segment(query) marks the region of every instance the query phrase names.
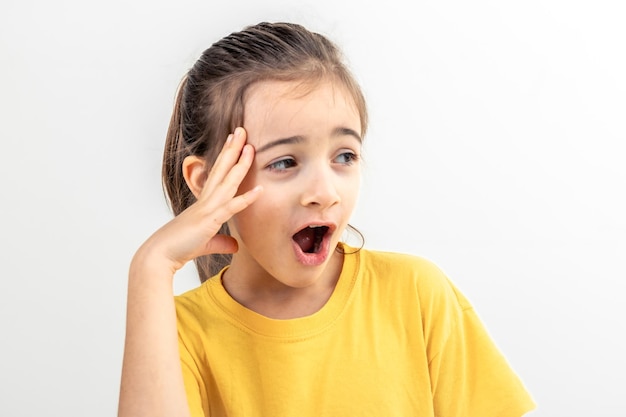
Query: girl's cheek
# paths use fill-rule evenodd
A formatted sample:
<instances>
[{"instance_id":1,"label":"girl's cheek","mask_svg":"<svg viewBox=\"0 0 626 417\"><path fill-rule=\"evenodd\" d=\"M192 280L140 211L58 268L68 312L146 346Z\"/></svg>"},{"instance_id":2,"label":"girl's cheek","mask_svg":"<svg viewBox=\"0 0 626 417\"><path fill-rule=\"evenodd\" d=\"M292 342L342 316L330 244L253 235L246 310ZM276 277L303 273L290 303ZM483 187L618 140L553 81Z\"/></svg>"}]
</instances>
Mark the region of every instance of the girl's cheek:
<instances>
[{"instance_id":1,"label":"girl's cheek","mask_svg":"<svg viewBox=\"0 0 626 417\"><path fill-rule=\"evenodd\" d=\"M243 192L248 191L255 187L257 185L259 185L258 176L254 169L254 165L248 172L242 181L239 187L238 187L240 192Z\"/></svg>"}]
</instances>

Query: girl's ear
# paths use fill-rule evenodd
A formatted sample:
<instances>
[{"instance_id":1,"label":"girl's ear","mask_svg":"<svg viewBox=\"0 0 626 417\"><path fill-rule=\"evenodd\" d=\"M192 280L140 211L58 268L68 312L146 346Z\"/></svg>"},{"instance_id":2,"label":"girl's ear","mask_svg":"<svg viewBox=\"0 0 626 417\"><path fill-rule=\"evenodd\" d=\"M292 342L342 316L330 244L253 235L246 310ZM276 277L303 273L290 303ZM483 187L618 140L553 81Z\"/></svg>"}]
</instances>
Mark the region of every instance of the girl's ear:
<instances>
[{"instance_id":1,"label":"girl's ear","mask_svg":"<svg viewBox=\"0 0 626 417\"><path fill-rule=\"evenodd\" d=\"M208 176L207 165L205 159L197 156L192 155L185 158L182 165L183 175L187 185L197 199L200 193L203 188Z\"/></svg>"}]
</instances>

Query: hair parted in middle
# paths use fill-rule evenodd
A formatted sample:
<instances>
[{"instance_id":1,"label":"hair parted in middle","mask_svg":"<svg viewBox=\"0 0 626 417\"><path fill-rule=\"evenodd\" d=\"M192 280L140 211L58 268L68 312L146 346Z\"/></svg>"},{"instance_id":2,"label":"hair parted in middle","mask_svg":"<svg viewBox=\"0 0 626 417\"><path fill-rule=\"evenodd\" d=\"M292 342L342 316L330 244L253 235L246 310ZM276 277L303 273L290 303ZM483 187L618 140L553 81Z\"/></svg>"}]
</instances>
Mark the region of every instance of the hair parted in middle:
<instances>
[{"instance_id":1,"label":"hair parted in middle","mask_svg":"<svg viewBox=\"0 0 626 417\"><path fill-rule=\"evenodd\" d=\"M182 168L184 159L192 155L204 157L209 167L213 165L229 134L243 124L245 93L252 84L267 80L302 82L303 87L313 89L318 81L327 80L338 83L344 87L352 97L360 116L362 137L367 130L368 118L366 103L361 88L348 68L338 47L324 36L292 23L271 23L263 22L226 36L204 51L200 57L183 78L178 90L174 108L167 134L162 167L162 179L167 198L174 214L178 215L196 201L183 176ZM195 262L202 282L217 273L230 262L231 255L216 254L197 258ZM229 234L228 227L224 224L219 233Z\"/></svg>"}]
</instances>

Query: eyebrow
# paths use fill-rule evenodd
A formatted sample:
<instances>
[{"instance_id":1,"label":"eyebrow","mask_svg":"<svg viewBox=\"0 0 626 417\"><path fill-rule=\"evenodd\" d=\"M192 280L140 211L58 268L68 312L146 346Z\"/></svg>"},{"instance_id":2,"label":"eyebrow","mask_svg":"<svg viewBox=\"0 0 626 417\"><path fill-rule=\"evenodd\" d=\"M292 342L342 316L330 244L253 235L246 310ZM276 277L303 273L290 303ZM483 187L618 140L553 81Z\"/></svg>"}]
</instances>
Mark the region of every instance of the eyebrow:
<instances>
[{"instance_id":1,"label":"eyebrow","mask_svg":"<svg viewBox=\"0 0 626 417\"><path fill-rule=\"evenodd\" d=\"M297 135L295 136L278 139L265 144L256 150L257 154L265 151L277 146L288 144L295 144L300 143L306 140L305 136ZM354 130L349 128L342 127L334 128L331 134L331 137L342 136L352 136L362 143L362 139L360 135Z\"/></svg>"}]
</instances>

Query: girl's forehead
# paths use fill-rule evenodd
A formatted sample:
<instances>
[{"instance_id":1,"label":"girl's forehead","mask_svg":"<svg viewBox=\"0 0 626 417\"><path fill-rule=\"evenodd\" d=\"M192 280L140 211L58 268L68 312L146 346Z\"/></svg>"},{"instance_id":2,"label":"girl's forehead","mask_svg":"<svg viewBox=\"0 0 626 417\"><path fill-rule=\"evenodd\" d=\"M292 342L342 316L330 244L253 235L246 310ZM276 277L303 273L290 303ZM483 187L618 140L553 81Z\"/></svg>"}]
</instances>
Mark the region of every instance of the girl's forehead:
<instances>
[{"instance_id":1,"label":"girl's forehead","mask_svg":"<svg viewBox=\"0 0 626 417\"><path fill-rule=\"evenodd\" d=\"M251 87L244 102L244 115L243 126L249 133L250 142L258 146L264 141L276 137L316 135L334 131L341 128L361 134L361 126L359 112L352 97L346 88L340 84L327 81L314 83L304 83L296 81L263 81Z\"/></svg>"},{"instance_id":2,"label":"girl's forehead","mask_svg":"<svg viewBox=\"0 0 626 417\"><path fill-rule=\"evenodd\" d=\"M262 112L266 118L276 112L290 112L306 106L327 106L331 108L341 107L358 115L359 112L352 95L346 87L339 82L324 78L315 81L307 80L285 81L279 80L271 80L259 81L248 88L244 97L244 119L254 117L255 113Z\"/></svg>"}]
</instances>

